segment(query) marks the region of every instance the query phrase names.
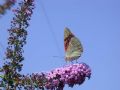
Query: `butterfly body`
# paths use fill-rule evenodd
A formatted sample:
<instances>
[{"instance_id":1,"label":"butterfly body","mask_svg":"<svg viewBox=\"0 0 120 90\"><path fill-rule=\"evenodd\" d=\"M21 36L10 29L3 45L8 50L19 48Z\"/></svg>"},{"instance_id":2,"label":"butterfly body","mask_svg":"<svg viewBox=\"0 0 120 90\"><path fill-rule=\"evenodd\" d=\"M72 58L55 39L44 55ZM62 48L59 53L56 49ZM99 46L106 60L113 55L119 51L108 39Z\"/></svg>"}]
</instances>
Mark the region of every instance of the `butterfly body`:
<instances>
[{"instance_id":1,"label":"butterfly body","mask_svg":"<svg viewBox=\"0 0 120 90\"><path fill-rule=\"evenodd\" d=\"M65 28L64 35L64 43L65 55L65 59L66 61L70 61L77 60L81 55L83 51L83 48L81 43L77 37L76 38L74 34L73 36L73 33L67 28Z\"/></svg>"}]
</instances>

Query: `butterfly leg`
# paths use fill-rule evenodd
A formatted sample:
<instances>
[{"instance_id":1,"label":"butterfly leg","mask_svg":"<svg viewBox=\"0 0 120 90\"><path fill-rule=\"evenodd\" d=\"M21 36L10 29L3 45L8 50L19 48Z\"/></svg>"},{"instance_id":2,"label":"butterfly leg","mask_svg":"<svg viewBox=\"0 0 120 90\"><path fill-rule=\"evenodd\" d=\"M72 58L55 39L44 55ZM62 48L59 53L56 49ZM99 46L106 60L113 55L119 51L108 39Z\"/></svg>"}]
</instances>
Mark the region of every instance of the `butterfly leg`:
<instances>
[{"instance_id":1,"label":"butterfly leg","mask_svg":"<svg viewBox=\"0 0 120 90\"><path fill-rule=\"evenodd\" d=\"M71 64L73 64L73 61L71 61Z\"/></svg>"},{"instance_id":2,"label":"butterfly leg","mask_svg":"<svg viewBox=\"0 0 120 90\"><path fill-rule=\"evenodd\" d=\"M76 63L78 63L77 59L76 58Z\"/></svg>"},{"instance_id":3,"label":"butterfly leg","mask_svg":"<svg viewBox=\"0 0 120 90\"><path fill-rule=\"evenodd\" d=\"M67 64L67 59L66 61L66 66Z\"/></svg>"}]
</instances>

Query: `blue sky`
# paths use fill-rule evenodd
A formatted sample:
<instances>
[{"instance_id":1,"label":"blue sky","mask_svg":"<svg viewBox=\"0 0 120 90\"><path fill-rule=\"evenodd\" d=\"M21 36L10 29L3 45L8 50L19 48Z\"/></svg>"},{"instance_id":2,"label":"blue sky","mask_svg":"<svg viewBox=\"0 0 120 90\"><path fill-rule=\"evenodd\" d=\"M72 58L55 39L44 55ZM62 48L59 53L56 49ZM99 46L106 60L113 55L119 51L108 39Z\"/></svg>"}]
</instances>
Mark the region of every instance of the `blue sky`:
<instances>
[{"instance_id":1,"label":"blue sky","mask_svg":"<svg viewBox=\"0 0 120 90\"><path fill-rule=\"evenodd\" d=\"M36 9L35 7L34 13L30 22L30 26L28 29L27 45L25 45L24 50L25 50L24 55L25 56L24 67L22 73L26 73L24 74L35 72L40 72L49 71L53 69L58 67L62 67L65 63L64 59L60 58L55 58L52 56L64 56L63 36L65 27L69 27L74 34L79 38L84 48L84 52L81 58L77 61L86 63L91 67L92 71L92 76L90 80L85 79L87 80L80 86L77 85L73 87L75 88L70 88L66 85L65 90L93 90L91 89L98 90L120 90L120 69L119 71L120 65L120 4L119 6L120 2L119 0L42 0L42 4L40 0L36 0L35 5L36 3ZM1 46L0 53L0 59L2 59L4 54L7 43L6 38L7 40L8 34L7 30L10 26L10 21L12 17L12 13L13 12L7 11L6 15L2 16L0 19L0 48ZM2 60L0 62L1 63L4 61Z\"/></svg>"}]
</instances>

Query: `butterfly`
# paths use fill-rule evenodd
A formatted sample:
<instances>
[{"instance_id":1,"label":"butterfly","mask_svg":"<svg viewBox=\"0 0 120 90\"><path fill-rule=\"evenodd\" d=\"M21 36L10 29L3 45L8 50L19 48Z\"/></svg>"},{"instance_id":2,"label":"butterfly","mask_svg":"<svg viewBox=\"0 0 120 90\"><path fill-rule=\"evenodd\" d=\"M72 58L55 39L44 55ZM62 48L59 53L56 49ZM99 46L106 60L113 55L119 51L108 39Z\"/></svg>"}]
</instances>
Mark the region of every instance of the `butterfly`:
<instances>
[{"instance_id":1,"label":"butterfly","mask_svg":"<svg viewBox=\"0 0 120 90\"><path fill-rule=\"evenodd\" d=\"M81 43L77 37L71 32L69 28L66 27L64 30L64 43L65 55L65 59L66 61L70 61L73 62L71 61L76 60L77 63L77 60L81 55L83 52L83 48Z\"/></svg>"}]
</instances>

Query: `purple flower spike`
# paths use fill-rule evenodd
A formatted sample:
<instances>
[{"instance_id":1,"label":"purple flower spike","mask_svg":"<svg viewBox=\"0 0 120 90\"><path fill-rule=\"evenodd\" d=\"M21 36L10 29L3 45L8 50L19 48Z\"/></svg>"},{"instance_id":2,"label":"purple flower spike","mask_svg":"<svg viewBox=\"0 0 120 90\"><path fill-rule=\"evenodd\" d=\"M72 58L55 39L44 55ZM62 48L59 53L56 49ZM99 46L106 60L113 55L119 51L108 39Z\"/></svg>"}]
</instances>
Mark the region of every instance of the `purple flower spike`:
<instances>
[{"instance_id":1,"label":"purple flower spike","mask_svg":"<svg viewBox=\"0 0 120 90\"><path fill-rule=\"evenodd\" d=\"M72 87L76 84L80 84L79 85L83 83L84 82L86 77L90 78L91 74L91 70L88 65L87 65L84 63L76 63L78 64L69 65L68 67L68 65L64 67L60 68L55 68L57 69L50 71L52 72L47 73L46 77L47 79L47 83L49 83L52 83L50 84L49 85L48 87L48 84L47 85L47 87L45 88L50 87L48 88L52 87L51 90L54 86L54 89L58 88L56 89L60 90L66 85L64 84L68 84L71 88Z\"/></svg>"},{"instance_id":2,"label":"purple flower spike","mask_svg":"<svg viewBox=\"0 0 120 90\"><path fill-rule=\"evenodd\" d=\"M28 90L32 90L30 89L32 88L36 88L48 90L63 90L63 89L66 84L70 86L71 87L72 87L77 84L80 85L84 82L86 77L90 78L91 74L91 70L89 66L87 64L83 63L78 63L76 64L69 65L59 68L57 68L49 72L45 73L34 73L31 75L26 75L22 77L21 78L19 81L19 83L20 85L26 87L24 88L28 88ZM33 90L35 89L32 89Z\"/></svg>"}]
</instances>

